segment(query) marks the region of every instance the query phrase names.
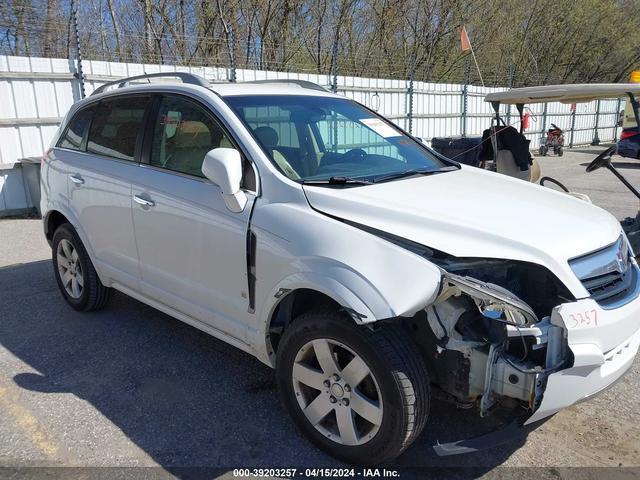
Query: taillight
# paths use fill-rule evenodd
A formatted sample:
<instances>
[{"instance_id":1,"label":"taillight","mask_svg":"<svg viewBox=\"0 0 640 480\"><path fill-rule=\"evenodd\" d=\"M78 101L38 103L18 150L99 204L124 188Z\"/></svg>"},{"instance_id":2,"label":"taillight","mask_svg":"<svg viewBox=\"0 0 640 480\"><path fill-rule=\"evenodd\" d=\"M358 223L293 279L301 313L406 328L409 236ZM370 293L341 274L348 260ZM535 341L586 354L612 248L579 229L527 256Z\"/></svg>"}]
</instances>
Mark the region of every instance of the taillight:
<instances>
[{"instance_id":1,"label":"taillight","mask_svg":"<svg viewBox=\"0 0 640 480\"><path fill-rule=\"evenodd\" d=\"M621 131L620 140L624 140L632 137L636 135L638 135L639 132L635 129L625 129Z\"/></svg>"}]
</instances>

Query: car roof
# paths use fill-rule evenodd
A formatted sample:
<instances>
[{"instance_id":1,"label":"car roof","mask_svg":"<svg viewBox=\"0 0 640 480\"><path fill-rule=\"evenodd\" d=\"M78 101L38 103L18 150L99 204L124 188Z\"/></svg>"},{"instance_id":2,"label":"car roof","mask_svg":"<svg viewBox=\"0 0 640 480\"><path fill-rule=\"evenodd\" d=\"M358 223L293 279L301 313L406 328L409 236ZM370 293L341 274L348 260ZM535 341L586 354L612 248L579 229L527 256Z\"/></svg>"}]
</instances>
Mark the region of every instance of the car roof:
<instances>
[{"instance_id":1,"label":"car roof","mask_svg":"<svg viewBox=\"0 0 640 480\"><path fill-rule=\"evenodd\" d=\"M222 97L233 96L277 95L303 95L326 96L334 96L334 94L317 85L310 82L280 81L275 82L265 81L266 82L259 81L255 82L219 83L211 83L209 88Z\"/></svg>"},{"instance_id":2,"label":"car roof","mask_svg":"<svg viewBox=\"0 0 640 480\"><path fill-rule=\"evenodd\" d=\"M335 96L335 94L320 86L309 81L297 79L268 79L243 82L211 82L199 76L185 72L163 72L118 79L99 86L91 95L95 97L109 94L117 96L121 90L123 94L135 90L140 91L160 87L164 90L169 89L177 91L183 91L194 87L199 88L206 88L222 97L235 96L275 95L302 95L325 96ZM175 82L176 78L180 79L180 82Z\"/></svg>"},{"instance_id":3,"label":"car roof","mask_svg":"<svg viewBox=\"0 0 640 480\"><path fill-rule=\"evenodd\" d=\"M609 84L583 84L551 85L515 88L505 91L488 94L485 98L485 102L498 102L502 104L530 104L535 103L558 102L568 104L586 102L601 99L626 97L630 92L637 96L640 95L640 83L611 83Z\"/></svg>"}]
</instances>

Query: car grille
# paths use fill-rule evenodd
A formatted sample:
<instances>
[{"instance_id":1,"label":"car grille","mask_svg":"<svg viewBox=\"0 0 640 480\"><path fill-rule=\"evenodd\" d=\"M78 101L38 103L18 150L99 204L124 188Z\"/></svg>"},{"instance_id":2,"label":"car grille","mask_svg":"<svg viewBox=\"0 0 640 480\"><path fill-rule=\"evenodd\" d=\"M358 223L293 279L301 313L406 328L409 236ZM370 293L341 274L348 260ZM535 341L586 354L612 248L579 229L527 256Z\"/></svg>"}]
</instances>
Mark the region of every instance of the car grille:
<instances>
[{"instance_id":1,"label":"car grille","mask_svg":"<svg viewBox=\"0 0 640 480\"><path fill-rule=\"evenodd\" d=\"M616 308L623 305L636 298L640 292L640 288L638 266L633 258L625 237L621 236L615 243L597 251L571 260L569 264L576 275L590 294L590 296L604 308Z\"/></svg>"}]
</instances>

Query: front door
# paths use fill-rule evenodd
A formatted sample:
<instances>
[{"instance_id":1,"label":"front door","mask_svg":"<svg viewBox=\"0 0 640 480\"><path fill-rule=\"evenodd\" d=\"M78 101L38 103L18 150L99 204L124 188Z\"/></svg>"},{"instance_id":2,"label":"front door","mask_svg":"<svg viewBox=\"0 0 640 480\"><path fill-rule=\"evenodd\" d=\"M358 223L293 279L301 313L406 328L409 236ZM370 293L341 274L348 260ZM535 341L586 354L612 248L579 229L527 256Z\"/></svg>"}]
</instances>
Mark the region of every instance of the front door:
<instances>
[{"instance_id":1,"label":"front door","mask_svg":"<svg viewBox=\"0 0 640 480\"><path fill-rule=\"evenodd\" d=\"M132 183L133 205L133 218L140 262L142 292L153 299L205 323L214 328L241 340L246 341L246 324L240 319L246 318L248 309L246 242L250 211L255 197L248 193L249 202L241 213L232 213L226 208L219 188L204 177L200 169L205 155L212 148L233 146L228 136L210 112L199 104L185 97L168 95L162 97L154 122L148 165L141 165Z\"/></svg>"}]
</instances>

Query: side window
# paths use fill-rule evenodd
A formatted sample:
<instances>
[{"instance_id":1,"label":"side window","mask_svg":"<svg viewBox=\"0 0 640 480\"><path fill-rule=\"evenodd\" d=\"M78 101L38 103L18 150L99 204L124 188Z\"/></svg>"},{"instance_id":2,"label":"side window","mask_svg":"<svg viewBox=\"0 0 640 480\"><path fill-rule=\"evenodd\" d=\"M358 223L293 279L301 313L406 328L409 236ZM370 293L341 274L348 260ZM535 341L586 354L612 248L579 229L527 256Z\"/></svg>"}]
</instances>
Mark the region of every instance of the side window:
<instances>
[{"instance_id":1,"label":"side window","mask_svg":"<svg viewBox=\"0 0 640 480\"><path fill-rule=\"evenodd\" d=\"M177 97L163 97L155 124L151 151L150 164L156 166L183 173L203 177L201 167L206 153L212 149L220 147L234 148L233 144L220 126L206 110L191 101Z\"/></svg>"},{"instance_id":2,"label":"side window","mask_svg":"<svg viewBox=\"0 0 640 480\"><path fill-rule=\"evenodd\" d=\"M57 146L58 147L74 150L82 151L82 144L86 131L90 125L94 110L94 107L89 107L76 113L69 123L64 133L59 140Z\"/></svg>"},{"instance_id":3,"label":"side window","mask_svg":"<svg viewBox=\"0 0 640 480\"><path fill-rule=\"evenodd\" d=\"M87 145L87 152L127 160L133 161L134 157L137 138L142 129L142 124L145 110L150 97L123 97L103 101L99 104L91 124Z\"/></svg>"}]
</instances>

